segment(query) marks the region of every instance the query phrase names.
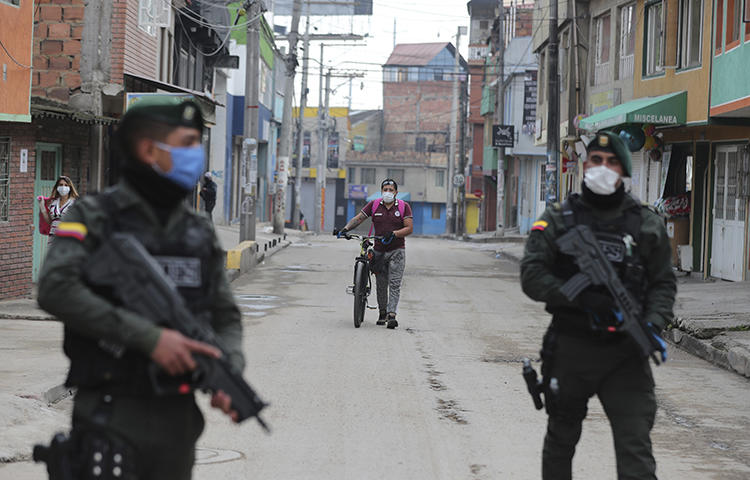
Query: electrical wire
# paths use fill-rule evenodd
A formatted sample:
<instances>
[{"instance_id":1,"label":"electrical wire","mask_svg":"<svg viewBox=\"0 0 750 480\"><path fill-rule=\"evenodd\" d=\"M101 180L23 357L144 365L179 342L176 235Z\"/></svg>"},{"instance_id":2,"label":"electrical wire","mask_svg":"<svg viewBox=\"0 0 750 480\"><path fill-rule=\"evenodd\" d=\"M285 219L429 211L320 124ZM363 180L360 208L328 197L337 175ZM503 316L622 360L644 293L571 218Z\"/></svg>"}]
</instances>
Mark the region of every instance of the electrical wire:
<instances>
[{"instance_id":1,"label":"electrical wire","mask_svg":"<svg viewBox=\"0 0 750 480\"><path fill-rule=\"evenodd\" d=\"M7 49L3 43L1 39L0 41L0 46L6 54L14 63L23 68L27 69L31 69L32 67L28 65L23 64L16 60Z\"/></svg>"}]
</instances>

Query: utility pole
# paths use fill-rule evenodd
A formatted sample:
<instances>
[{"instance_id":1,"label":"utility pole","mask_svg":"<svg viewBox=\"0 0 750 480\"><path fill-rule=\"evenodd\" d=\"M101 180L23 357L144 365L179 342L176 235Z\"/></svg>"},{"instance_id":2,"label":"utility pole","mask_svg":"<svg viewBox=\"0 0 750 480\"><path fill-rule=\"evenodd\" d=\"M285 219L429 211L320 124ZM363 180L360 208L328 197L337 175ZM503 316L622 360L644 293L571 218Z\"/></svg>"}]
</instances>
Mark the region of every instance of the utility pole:
<instances>
[{"instance_id":1,"label":"utility pole","mask_svg":"<svg viewBox=\"0 0 750 480\"><path fill-rule=\"evenodd\" d=\"M291 136L293 122L292 113L295 71L298 64L297 54L298 31L302 0L294 0L291 27L289 35L289 51L286 57L286 76L284 92L284 101L278 161L273 220L273 233L283 235L286 216L285 208L286 198L286 190L291 152L292 134Z\"/></svg>"},{"instance_id":2,"label":"utility pole","mask_svg":"<svg viewBox=\"0 0 750 480\"><path fill-rule=\"evenodd\" d=\"M545 175L546 197L546 203L549 205L557 201L558 194L557 181L557 171L559 160L559 94L558 71L558 0L552 0L550 4L550 13L549 36L547 54L549 68L548 72L548 93L549 97L547 125L547 159Z\"/></svg>"},{"instance_id":3,"label":"utility pole","mask_svg":"<svg viewBox=\"0 0 750 480\"><path fill-rule=\"evenodd\" d=\"M244 136L242 152L242 169L244 180L240 219L240 241L255 240L256 232L255 224L256 220L255 216L257 188L257 152L259 85L259 33L258 26L259 18L264 8L262 0L248 0L244 4L248 22L246 40L246 66L244 128Z\"/></svg>"},{"instance_id":4,"label":"utility pole","mask_svg":"<svg viewBox=\"0 0 750 480\"><path fill-rule=\"evenodd\" d=\"M327 159L328 147L327 143L328 119L328 109L330 97L330 84L331 72L329 70L325 77L325 106L319 107L319 128L318 163L316 171L316 211L314 220L316 233L323 233L325 226L325 192L327 165Z\"/></svg>"},{"instance_id":5,"label":"utility pole","mask_svg":"<svg viewBox=\"0 0 750 480\"><path fill-rule=\"evenodd\" d=\"M297 158L295 176L295 204L293 214L293 225L296 229L300 224L301 216L301 191L303 162L304 140L304 114L307 104L308 86L307 88L308 77L310 26L310 19L309 15L310 5L308 0L306 8L306 25L303 43L303 58L302 79L298 120L297 153Z\"/></svg>"},{"instance_id":6,"label":"utility pole","mask_svg":"<svg viewBox=\"0 0 750 480\"><path fill-rule=\"evenodd\" d=\"M457 236L463 236L466 232L466 185L470 178L466 171L467 161L465 152L466 148L466 83L461 82L460 101L460 125L459 129L460 133L459 148L459 163L460 167L459 171L463 176L464 180L459 186L458 192L459 196L457 203L458 213L456 220L456 227L455 229Z\"/></svg>"},{"instance_id":7,"label":"utility pole","mask_svg":"<svg viewBox=\"0 0 750 480\"><path fill-rule=\"evenodd\" d=\"M498 125L504 125L505 95L504 61L505 49L505 29L504 20L505 12L503 0L499 0L499 8L497 48L498 56L497 89L497 102L495 116ZM496 221L495 236L504 237L505 211L505 167L504 163L505 155L505 148L500 146L498 150L497 171L496 200ZM555 2L558 0L551 0Z\"/></svg>"},{"instance_id":8,"label":"utility pole","mask_svg":"<svg viewBox=\"0 0 750 480\"><path fill-rule=\"evenodd\" d=\"M453 91L451 111L451 117L449 139L448 173L447 186L446 211L446 222L445 233L452 233L454 229L454 198L455 184L454 184L456 152L457 123L459 111L458 103L459 91L459 55L460 37L466 31L466 27L459 26L457 30L453 78Z\"/></svg>"}]
</instances>

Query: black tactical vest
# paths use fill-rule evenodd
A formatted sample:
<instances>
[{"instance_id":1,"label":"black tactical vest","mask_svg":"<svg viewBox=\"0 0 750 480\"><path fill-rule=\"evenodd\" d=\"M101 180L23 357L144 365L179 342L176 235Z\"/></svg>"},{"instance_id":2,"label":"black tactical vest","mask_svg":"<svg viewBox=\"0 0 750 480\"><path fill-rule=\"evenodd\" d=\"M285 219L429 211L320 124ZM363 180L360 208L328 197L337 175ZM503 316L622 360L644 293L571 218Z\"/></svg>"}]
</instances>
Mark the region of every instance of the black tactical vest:
<instances>
[{"instance_id":1,"label":"black tactical vest","mask_svg":"<svg viewBox=\"0 0 750 480\"><path fill-rule=\"evenodd\" d=\"M194 216L188 214L179 228L178 234L166 239L141 231L144 220L140 211L133 206L121 210L117 206L113 197L117 192L100 193L97 199L108 215L109 223L105 229L105 237L114 232L125 232L133 234L164 268L165 272L175 283L187 306L196 317L208 323L210 319L210 292L207 284L213 241L213 233ZM64 351L71 361L66 385L75 387L105 389L112 394L143 395L153 394L147 372L150 359L139 352L129 351L117 345L95 340L77 333L66 327L64 338ZM110 288L91 286L93 291L118 306L122 305Z\"/></svg>"},{"instance_id":2,"label":"black tactical vest","mask_svg":"<svg viewBox=\"0 0 750 480\"><path fill-rule=\"evenodd\" d=\"M562 205L564 229L559 235L576 225L588 225L598 239L601 248L613 266L624 285L639 303L643 304L645 296L645 269L639 251L640 233L642 220L641 213L641 206L637 203L623 211L622 215L610 220L603 220L594 216L589 207L585 205L578 194L571 194ZM555 323L567 325L579 329L590 329L591 323L588 318L588 313L576 307L547 308L560 321ZM566 281L580 271L572 256L561 254L553 269L556 276ZM604 287L600 287L604 292Z\"/></svg>"}]
</instances>

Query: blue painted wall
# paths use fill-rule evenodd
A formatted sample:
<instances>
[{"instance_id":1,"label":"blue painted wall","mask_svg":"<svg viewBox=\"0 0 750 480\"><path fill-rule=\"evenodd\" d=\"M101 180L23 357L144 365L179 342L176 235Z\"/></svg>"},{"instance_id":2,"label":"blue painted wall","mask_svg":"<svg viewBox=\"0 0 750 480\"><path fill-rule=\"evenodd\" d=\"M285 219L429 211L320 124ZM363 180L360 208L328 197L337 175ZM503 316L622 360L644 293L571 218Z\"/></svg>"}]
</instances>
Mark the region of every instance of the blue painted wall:
<instances>
[{"instance_id":1,"label":"blue painted wall","mask_svg":"<svg viewBox=\"0 0 750 480\"><path fill-rule=\"evenodd\" d=\"M418 202L409 202L413 212L414 228L413 234L420 235L437 235L445 233L445 204L440 204L440 219L432 219L432 203ZM356 207L356 201L349 199L347 202L347 220L352 218L360 211Z\"/></svg>"}]
</instances>

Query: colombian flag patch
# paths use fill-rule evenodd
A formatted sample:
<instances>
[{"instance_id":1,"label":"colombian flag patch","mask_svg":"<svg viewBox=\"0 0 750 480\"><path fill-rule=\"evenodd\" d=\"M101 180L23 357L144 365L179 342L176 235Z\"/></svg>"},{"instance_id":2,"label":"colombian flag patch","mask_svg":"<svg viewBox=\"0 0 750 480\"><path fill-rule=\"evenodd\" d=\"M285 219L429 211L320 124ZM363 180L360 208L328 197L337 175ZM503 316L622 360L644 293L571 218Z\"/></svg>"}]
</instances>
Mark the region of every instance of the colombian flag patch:
<instances>
[{"instance_id":1,"label":"colombian flag patch","mask_svg":"<svg viewBox=\"0 0 750 480\"><path fill-rule=\"evenodd\" d=\"M544 231L544 229L548 226L548 222L547 222L543 220L539 220L532 224L532 226L531 231L535 230Z\"/></svg>"},{"instance_id":2,"label":"colombian flag patch","mask_svg":"<svg viewBox=\"0 0 750 480\"><path fill-rule=\"evenodd\" d=\"M60 222L55 232L55 236L62 237L69 237L77 239L80 241L83 241L87 234L87 229L85 225L81 223L75 222Z\"/></svg>"}]
</instances>

